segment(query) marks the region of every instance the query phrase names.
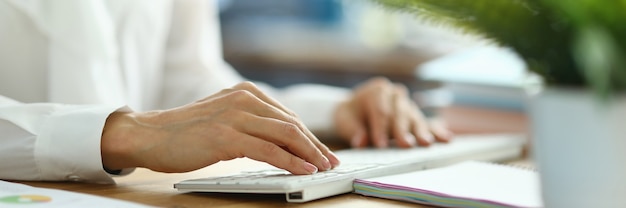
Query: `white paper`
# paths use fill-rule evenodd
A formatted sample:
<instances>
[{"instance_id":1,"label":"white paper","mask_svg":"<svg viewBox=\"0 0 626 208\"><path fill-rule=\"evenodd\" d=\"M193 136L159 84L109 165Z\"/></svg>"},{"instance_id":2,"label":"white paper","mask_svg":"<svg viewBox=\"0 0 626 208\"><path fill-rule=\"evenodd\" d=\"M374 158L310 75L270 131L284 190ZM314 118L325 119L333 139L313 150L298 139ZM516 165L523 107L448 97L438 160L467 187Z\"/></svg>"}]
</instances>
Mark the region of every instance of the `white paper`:
<instances>
[{"instance_id":1,"label":"white paper","mask_svg":"<svg viewBox=\"0 0 626 208\"><path fill-rule=\"evenodd\" d=\"M32 207L109 207L114 208L118 207L129 208L145 208L150 206L119 200L92 195L85 194L61 190L34 187L17 183L12 183L4 181L0 181L0 207L7 208L18 207L22 208L27 207L31 208Z\"/></svg>"},{"instance_id":2,"label":"white paper","mask_svg":"<svg viewBox=\"0 0 626 208\"><path fill-rule=\"evenodd\" d=\"M427 170L367 179L369 181L414 188L447 194L453 196L458 197L489 200L524 207L543 207L540 191L540 186L538 172L483 162L473 161L465 162L445 167Z\"/></svg>"}]
</instances>

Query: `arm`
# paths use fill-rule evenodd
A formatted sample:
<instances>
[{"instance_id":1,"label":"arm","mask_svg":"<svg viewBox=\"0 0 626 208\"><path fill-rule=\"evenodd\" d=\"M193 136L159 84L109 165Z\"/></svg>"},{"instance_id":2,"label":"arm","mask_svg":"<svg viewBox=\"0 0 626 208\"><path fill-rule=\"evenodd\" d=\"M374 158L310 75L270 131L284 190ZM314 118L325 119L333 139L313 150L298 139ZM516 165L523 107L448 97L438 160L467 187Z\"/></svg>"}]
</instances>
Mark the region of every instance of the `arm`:
<instances>
[{"instance_id":1,"label":"arm","mask_svg":"<svg viewBox=\"0 0 626 208\"><path fill-rule=\"evenodd\" d=\"M337 166L339 162L332 152L325 146L286 108L260 91L254 84L247 82L232 87L198 101L176 108L161 111L143 112L132 112L116 111L116 107L96 106L80 106L45 103L39 104L23 104L0 96L0 128L1 132L0 161L0 178L12 180L86 181L100 183L113 183L112 179L104 172L103 167L114 170L138 167L143 167L162 172L185 172L201 168L223 160L245 157L266 162L296 174L309 174Z\"/></svg>"}]
</instances>

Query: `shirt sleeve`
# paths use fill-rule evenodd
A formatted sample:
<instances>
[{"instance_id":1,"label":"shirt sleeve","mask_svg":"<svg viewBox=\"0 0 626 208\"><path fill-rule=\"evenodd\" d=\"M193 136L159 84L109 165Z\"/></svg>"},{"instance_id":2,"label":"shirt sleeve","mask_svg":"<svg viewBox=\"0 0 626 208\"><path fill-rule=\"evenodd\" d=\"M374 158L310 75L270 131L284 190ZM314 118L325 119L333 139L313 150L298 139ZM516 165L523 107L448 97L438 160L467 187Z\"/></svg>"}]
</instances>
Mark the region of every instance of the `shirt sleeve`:
<instances>
[{"instance_id":1,"label":"shirt sleeve","mask_svg":"<svg viewBox=\"0 0 626 208\"><path fill-rule=\"evenodd\" d=\"M110 175L105 172L102 165L100 146L101 136L107 116L121 107L117 106L87 105L71 105L44 103L23 104L0 95L0 146L0 178L8 180L66 181L81 181L97 183L114 183Z\"/></svg>"},{"instance_id":2,"label":"shirt sleeve","mask_svg":"<svg viewBox=\"0 0 626 208\"><path fill-rule=\"evenodd\" d=\"M260 84L263 89L287 107L296 113L299 117L307 126L314 133L322 140L326 138L336 138L336 133L334 119L334 114L336 107L350 95L350 90L344 88L315 84L298 84L290 86L284 89L277 90Z\"/></svg>"},{"instance_id":3,"label":"shirt sleeve","mask_svg":"<svg viewBox=\"0 0 626 208\"><path fill-rule=\"evenodd\" d=\"M175 1L173 8L170 28L170 32L166 50L165 65L165 75L162 108L169 108L179 106L216 93L222 89L232 87L238 83L246 80L224 61L223 57L218 17L218 13L215 5L209 1ZM349 90L342 88L313 84L300 84L281 89L277 89L264 83L254 82L268 94L295 112L311 130L317 134L331 134L335 132L332 116L337 105L349 95Z\"/></svg>"}]
</instances>

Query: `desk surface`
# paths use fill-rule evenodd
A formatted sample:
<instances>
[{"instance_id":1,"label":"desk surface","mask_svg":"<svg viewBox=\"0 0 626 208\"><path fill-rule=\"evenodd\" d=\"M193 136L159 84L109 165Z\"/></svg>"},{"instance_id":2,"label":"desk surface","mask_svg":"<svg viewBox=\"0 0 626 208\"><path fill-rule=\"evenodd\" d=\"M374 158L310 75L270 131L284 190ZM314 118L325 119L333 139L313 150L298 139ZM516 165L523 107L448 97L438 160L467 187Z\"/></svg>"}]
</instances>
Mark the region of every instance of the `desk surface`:
<instances>
[{"instance_id":1,"label":"desk surface","mask_svg":"<svg viewBox=\"0 0 626 208\"><path fill-rule=\"evenodd\" d=\"M284 195L225 194L209 193L186 193L180 192L173 188L173 184L186 179L207 177L234 173L251 166L266 165L261 163L247 159L237 159L231 161L223 162L192 172L176 174L159 173L144 169L138 169L129 176L116 178L117 185L108 185L62 182L22 182L22 183L38 187L53 188L97 195L162 207L283 207L287 206L308 207L427 207L405 202L367 197L349 193L301 204L286 203ZM518 125L526 119L522 114L507 115L507 119L518 121L511 124ZM529 161L523 158L512 162L518 165L528 165ZM487 129L484 131L497 132L497 129ZM470 132L475 134L478 130L474 129Z\"/></svg>"}]
</instances>

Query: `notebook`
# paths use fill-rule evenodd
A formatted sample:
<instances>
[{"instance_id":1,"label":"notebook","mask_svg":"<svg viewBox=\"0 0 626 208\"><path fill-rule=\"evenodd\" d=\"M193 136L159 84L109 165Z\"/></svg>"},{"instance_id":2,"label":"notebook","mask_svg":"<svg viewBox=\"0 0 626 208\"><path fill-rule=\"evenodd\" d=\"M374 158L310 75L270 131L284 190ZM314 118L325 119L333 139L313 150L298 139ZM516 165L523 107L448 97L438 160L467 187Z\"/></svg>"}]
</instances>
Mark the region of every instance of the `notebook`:
<instances>
[{"instance_id":1,"label":"notebook","mask_svg":"<svg viewBox=\"0 0 626 208\"><path fill-rule=\"evenodd\" d=\"M353 185L356 193L361 195L412 202L416 203L446 207L543 207L540 192L539 177L536 171L478 161L467 161L444 167L427 170L366 179L356 179Z\"/></svg>"},{"instance_id":2,"label":"notebook","mask_svg":"<svg viewBox=\"0 0 626 208\"><path fill-rule=\"evenodd\" d=\"M388 148L384 149L351 149L334 152L341 161L341 165L334 169L310 175L293 175L286 171L277 168L251 169L236 174L187 180L174 184L175 188L181 191L202 192L239 193L284 194L288 202L304 202L335 195L353 192L353 180L380 176L396 174L444 166L467 160L500 161L518 158L522 155L523 147L527 140L523 135L509 134L484 134L482 135L458 135L448 144L437 143L427 147L420 147L405 149Z\"/></svg>"}]
</instances>

